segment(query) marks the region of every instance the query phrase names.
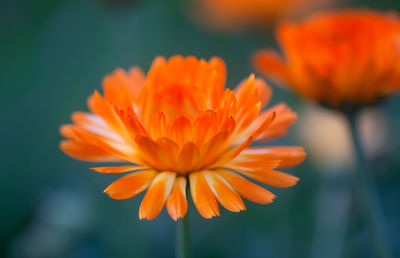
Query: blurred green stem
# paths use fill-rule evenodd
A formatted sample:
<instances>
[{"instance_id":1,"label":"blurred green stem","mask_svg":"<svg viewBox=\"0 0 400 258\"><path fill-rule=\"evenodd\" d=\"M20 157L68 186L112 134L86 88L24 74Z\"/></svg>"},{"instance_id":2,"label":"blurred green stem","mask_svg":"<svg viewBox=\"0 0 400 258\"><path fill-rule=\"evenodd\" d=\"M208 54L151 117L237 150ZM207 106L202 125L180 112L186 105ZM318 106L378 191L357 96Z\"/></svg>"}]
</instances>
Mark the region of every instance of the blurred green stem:
<instances>
[{"instance_id":1,"label":"blurred green stem","mask_svg":"<svg viewBox=\"0 0 400 258\"><path fill-rule=\"evenodd\" d=\"M350 173L340 173L344 166L339 166L337 167L326 167L321 176L321 185L317 197L317 214L315 224L311 253L310 258L339 258L343 257L343 250L349 219L349 210L350 212L352 185Z\"/></svg>"},{"instance_id":2,"label":"blurred green stem","mask_svg":"<svg viewBox=\"0 0 400 258\"><path fill-rule=\"evenodd\" d=\"M360 136L357 132L357 122L358 112L352 112L347 115L354 150L355 168L355 176L353 180L356 192L362 211L365 216L374 245L377 257L384 258L391 258L390 243L386 237L385 226L385 221L380 204L376 187L373 180L373 176L371 167L367 160L366 156L362 147Z\"/></svg>"},{"instance_id":3,"label":"blurred green stem","mask_svg":"<svg viewBox=\"0 0 400 258\"><path fill-rule=\"evenodd\" d=\"M190 243L189 228L189 212L187 212L187 214L181 219L177 223L178 228L177 232L177 236L176 257L179 258L189 258L190 256L190 248L189 241Z\"/></svg>"}]
</instances>

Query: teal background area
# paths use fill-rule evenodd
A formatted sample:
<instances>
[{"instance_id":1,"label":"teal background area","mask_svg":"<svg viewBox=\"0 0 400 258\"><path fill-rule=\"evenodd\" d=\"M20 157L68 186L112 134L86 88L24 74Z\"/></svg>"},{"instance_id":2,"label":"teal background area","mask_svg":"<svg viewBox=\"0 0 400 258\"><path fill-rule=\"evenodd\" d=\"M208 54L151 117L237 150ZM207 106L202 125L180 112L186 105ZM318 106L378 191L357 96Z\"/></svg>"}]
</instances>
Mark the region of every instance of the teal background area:
<instances>
[{"instance_id":1,"label":"teal background area","mask_svg":"<svg viewBox=\"0 0 400 258\"><path fill-rule=\"evenodd\" d=\"M201 27L194 23L185 9L187 1L146 0L109 3L93 0L3 0L0 4L0 54L1 58L0 81L0 257L114 258L119 257L174 257L176 223L170 219L165 210L154 221L139 221L138 210L143 194L127 200L117 201L109 198L101 191L119 176L97 174L87 169L98 165L71 159L62 153L58 147L61 137L58 130L62 124L69 123L71 113L76 110L86 110L86 99L95 89L100 90L102 77L118 67L127 68L135 64L147 71L153 58L158 55L169 56L177 54L207 58L218 56L224 59L228 68L227 87L233 88L253 71L248 60L252 52L262 47L276 47L272 30L258 31L225 32ZM208 221L199 216L190 200L191 241L193 257L278 257L313 257L317 252L333 258L338 243L314 246L318 204L325 187L334 192L333 197L340 196L347 175L336 176L330 181L309 159L297 168L285 170L300 177L302 181L295 187L284 189L269 187L278 197L273 204L264 206L246 202L247 211L236 214L223 210L220 217ZM383 209L387 218L389 238L396 254L400 258L400 137L400 98L395 96L379 108L388 115L392 149L382 151L372 161ZM374 257L366 230L359 218L355 204L350 206L347 229L342 240L344 252L342 257ZM379 9L400 11L400 1L361 1L341 2L336 8L362 6ZM305 104L297 96L274 86L273 104L285 101L300 114ZM301 145L293 127L287 137L275 141L270 144ZM329 208L334 211L342 206L341 198L333 200Z\"/></svg>"}]
</instances>

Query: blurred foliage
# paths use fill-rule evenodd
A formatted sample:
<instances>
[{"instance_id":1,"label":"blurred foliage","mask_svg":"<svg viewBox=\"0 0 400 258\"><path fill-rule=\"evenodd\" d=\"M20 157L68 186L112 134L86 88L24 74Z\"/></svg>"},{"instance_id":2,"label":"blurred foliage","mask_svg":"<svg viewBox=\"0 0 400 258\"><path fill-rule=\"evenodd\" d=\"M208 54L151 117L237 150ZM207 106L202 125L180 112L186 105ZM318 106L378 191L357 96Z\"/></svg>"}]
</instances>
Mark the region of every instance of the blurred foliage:
<instances>
[{"instance_id":1,"label":"blurred foliage","mask_svg":"<svg viewBox=\"0 0 400 258\"><path fill-rule=\"evenodd\" d=\"M96 0L43 0L39 1L19 0L4 0L0 3L1 55L0 83L2 91L0 95L0 113L2 120L0 128L1 185L0 192L0 257L174 257L175 223L164 213L153 221L139 221L137 214L142 195L128 200L115 201L102 194L102 190L115 179L115 175L98 175L88 170L93 164L73 160L62 153L57 146L61 138L58 132L59 126L70 121L69 115L75 110L86 110L86 97L96 89L101 89L101 77L119 67L126 68L136 64L147 70L155 55L189 54L208 59L212 56L220 56L226 61L228 69L228 87L232 88L252 72L248 58L255 49L274 44L272 31L235 33L211 32L192 23L185 8L186 1L169 0L106 1ZM307 160L303 165L290 171L301 177L300 185L289 189L269 189L278 195L277 201L265 207L247 202L248 211L237 214L223 211L221 217L210 220L201 219L191 203L190 214L194 257L310 257L316 218L317 201L324 175ZM400 105L398 96L381 108L388 114L393 139L387 151L381 153L373 161L385 213L388 219L390 238L400 256L400 208L397 204L400 193L400 140L397 133L400 129ZM360 225L357 213L352 209L345 247L345 257L372 257L370 247L364 246L368 239L367 231ZM400 1L365 1L341 2L342 6L368 6L374 8L400 10ZM304 103L288 92L275 88L272 103L284 101L300 112ZM293 127L289 136L274 143L295 145L299 143Z\"/></svg>"}]
</instances>

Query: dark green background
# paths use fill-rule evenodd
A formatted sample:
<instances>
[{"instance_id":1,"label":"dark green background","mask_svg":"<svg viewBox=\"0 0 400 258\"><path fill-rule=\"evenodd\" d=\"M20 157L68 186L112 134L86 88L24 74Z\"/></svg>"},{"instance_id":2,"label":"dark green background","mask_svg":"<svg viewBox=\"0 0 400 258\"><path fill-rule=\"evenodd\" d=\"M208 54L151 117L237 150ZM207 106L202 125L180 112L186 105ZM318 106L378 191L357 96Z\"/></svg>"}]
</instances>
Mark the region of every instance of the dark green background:
<instances>
[{"instance_id":1,"label":"dark green background","mask_svg":"<svg viewBox=\"0 0 400 258\"><path fill-rule=\"evenodd\" d=\"M228 69L228 87L233 87L252 72L249 62L250 53L263 46L275 46L272 31L231 33L201 29L189 20L182 7L186 2L156 0L150 1L135 1L123 4L112 4L94 0L40 0L3 0L0 4L1 45L0 96L0 257L174 257L175 224L164 211L154 221L139 221L137 213L142 195L128 200L114 201L101 192L117 176L96 174L87 169L95 164L72 160L57 148L61 137L58 132L59 126L70 121L70 114L76 110L86 110L86 98L96 89L101 89L101 78L118 67L128 68L132 65L138 65L147 70L153 58L158 55L170 56L174 54L191 55L208 59L212 56L220 56L226 61ZM291 171L302 178L296 187L285 189L268 188L279 196L273 204L264 206L246 202L247 211L237 214L223 211L221 217L210 220L201 219L191 202L189 209L192 234L193 257L309 257L316 250L330 256L337 248L336 243L327 246L313 247L313 237L318 199L321 192L322 173L308 161ZM400 140L398 134L400 127L400 98L395 96L391 101L380 107L389 117L392 148L381 153L372 163L377 175L377 184L388 223L389 239L400 257ZM344 242L344 257L373 257L367 232L358 218L355 206L351 204L350 223ZM341 7L364 6L374 8L400 10L400 2L387 0L341 3ZM305 104L294 95L275 88L272 103L286 101L295 111L300 111ZM294 133L294 127L289 136L273 143L280 144L300 144ZM342 185L330 182L336 191Z\"/></svg>"}]
</instances>

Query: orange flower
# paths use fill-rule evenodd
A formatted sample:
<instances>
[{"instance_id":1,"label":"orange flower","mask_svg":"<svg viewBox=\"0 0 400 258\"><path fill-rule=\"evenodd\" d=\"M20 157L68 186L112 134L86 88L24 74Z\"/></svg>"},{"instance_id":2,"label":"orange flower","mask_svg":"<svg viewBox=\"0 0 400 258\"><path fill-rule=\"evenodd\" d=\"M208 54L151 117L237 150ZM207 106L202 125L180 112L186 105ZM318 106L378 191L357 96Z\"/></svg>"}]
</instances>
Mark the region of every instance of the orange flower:
<instances>
[{"instance_id":1,"label":"orange flower","mask_svg":"<svg viewBox=\"0 0 400 258\"><path fill-rule=\"evenodd\" d=\"M214 25L218 27L230 28L234 28L246 26L265 26L283 18L304 12L307 10L326 4L332 0L195 0L196 7L194 13L200 23Z\"/></svg>"},{"instance_id":2,"label":"orange flower","mask_svg":"<svg viewBox=\"0 0 400 258\"><path fill-rule=\"evenodd\" d=\"M302 162L305 156L303 147L248 147L255 140L264 141L285 135L289 126L296 120L296 115L283 103L260 113L261 108L269 101L271 90L264 82L251 76L240 84L236 90L224 89L226 70L224 62L218 58L213 58L208 62L191 57L173 56L168 61L161 57L156 58L147 76L138 68L133 68L128 72L118 69L104 79L104 98L97 91L88 99L88 106L92 113L76 112L72 115L73 125L65 125L61 127L61 134L69 139L61 142L61 149L67 154L75 158L90 161L110 161L127 162L131 165L116 167L99 167L91 169L101 173L117 173L130 172L107 187L105 191L112 199L126 199L134 196L147 189L139 211L139 218L152 219L158 215L165 204L171 217L175 220L185 216L188 205L186 193L188 179L193 201L199 212L206 219L220 214L217 202L230 211L237 212L246 209L241 197L257 203L266 204L271 203L275 197L272 193L242 177L244 176L277 187L289 187L297 184L298 178L275 170L281 168L292 167Z\"/></svg>"},{"instance_id":3,"label":"orange flower","mask_svg":"<svg viewBox=\"0 0 400 258\"><path fill-rule=\"evenodd\" d=\"M277 35L280 45L285 55L285 62L275 52L268 50L261 51L256 54L253 61L256 68L266 75L289 85L298 93L307 98L329 106L337 108L345 106L358 106L367 105L398 90L400 86L400 21L398 17L392 14L384 14L365 10L321 13L296 24L285 23L278 28Z\"/></svg>"}]
</instances>

